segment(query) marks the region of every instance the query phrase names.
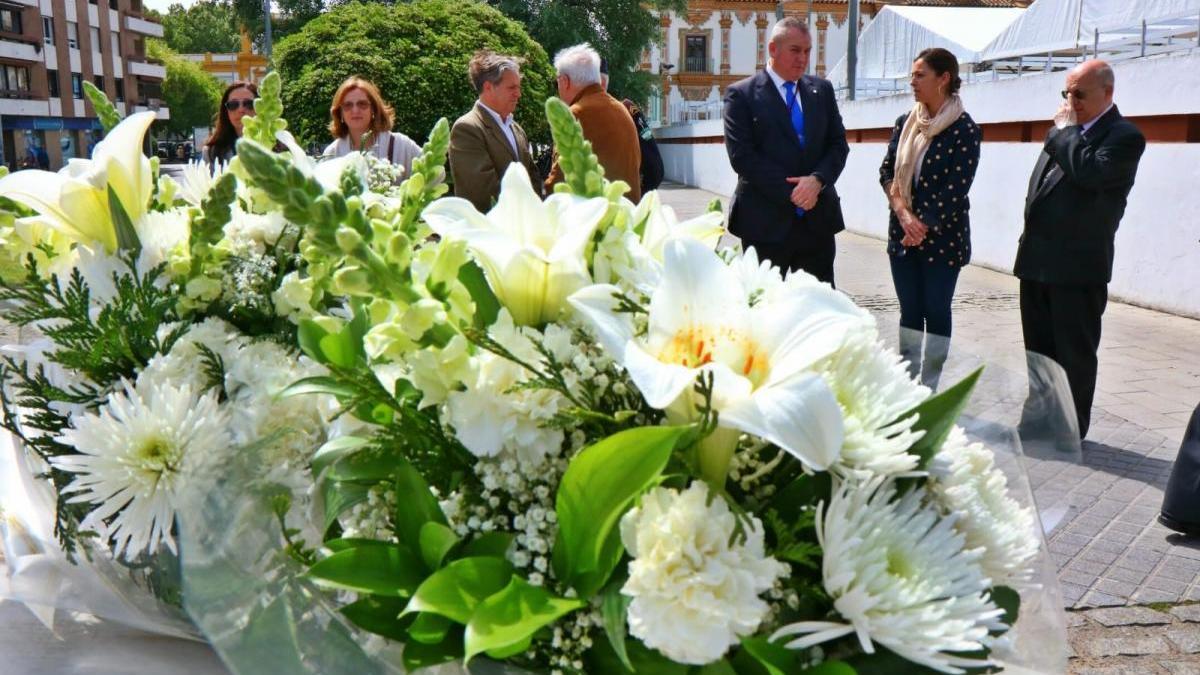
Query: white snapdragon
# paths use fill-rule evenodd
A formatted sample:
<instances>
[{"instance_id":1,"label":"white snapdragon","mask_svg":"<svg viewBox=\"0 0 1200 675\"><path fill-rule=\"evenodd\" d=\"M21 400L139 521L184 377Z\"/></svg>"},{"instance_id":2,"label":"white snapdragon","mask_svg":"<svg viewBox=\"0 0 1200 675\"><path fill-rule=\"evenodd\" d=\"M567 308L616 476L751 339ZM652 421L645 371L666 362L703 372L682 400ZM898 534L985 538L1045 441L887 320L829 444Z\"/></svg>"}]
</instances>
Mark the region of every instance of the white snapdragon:
<instances>
[{"instance_id":1,"label":"white snapdragon","mask_svg":"<svg viewBox=\"0 0 1200 675\"><path fill-rule=\"evenodd\" d=\"M630 633L678 663L701 665L717 661L742 637L754 633L769 610L767 603L758 596L772 587L778 578L787 574L787 566L764 554L762 523L753 518L742 542L731 543L737 521L722 498L712 498L705 483L696 481L684 492L659 487L644 495L640 506L629 511L620 522L621 539L632 558L629 567L629 578L620 592L633 599L627 612Z\"/></svg>"}]
</instances>

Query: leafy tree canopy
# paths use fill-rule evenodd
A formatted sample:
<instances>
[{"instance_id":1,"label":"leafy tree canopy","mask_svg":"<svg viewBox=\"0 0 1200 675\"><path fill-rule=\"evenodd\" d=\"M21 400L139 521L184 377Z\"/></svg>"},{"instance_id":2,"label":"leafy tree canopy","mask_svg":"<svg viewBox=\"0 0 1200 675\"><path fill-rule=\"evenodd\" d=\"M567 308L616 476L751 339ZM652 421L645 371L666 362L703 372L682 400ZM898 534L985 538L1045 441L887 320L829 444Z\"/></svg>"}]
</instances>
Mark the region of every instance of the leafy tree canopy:
<instances>
[{"instance_id":1,"label":"leafy tree canopy","mask_svg":"<svg viewBox=\"0 0 1200 675\"><path fill-rule=\"evenodd\" d=\"M475 51L483 48L523 57L523 95L515 116L534 142L549 142L549 134L543 111L544 100L555 92L553 72L544 50L528 36L523 27L482 2L457 0L422 0L394 5L351 3L335 7L276 44L273 58L284 83L283 99L289 127L304 144L313 140L328 142L329 107L336 89L345 78L356 74L375 83L396 112L395 129L422 143L439 117L455 118L470 109L477 96L467 78L467 64Z\"/></svg>"},{"instance_id":2,"label":"leafy tree canopy","mask_svg":"<svg viewBox=\"0 0 1200 675\"><path fill-rule=\"evenodd\" d=\"M186 9L181 3L173 3L161 17L166 45L178 53L203 53L207 52L222 53L236 52L240 49L239 24L234 7L230 3L217 0L200 0Z\"/></svg>"},{"instance_id":3,"label":"leafy tree canopy","mask_svg":"<svg viewBox=\"0 0 1200 675\"><path fill-rule=\"evenodd\" d=\"M610 77L609 90L616 96L644 102L650 90L651 74L639 70L642 51L658 39L661 27L656 12L669 10L684 11L687 3L682 0L488 0L492 5L508 16L524 24L533 38L552 56L561 48L588 41L608 62Z\"/></svg>"},{"instance_id":4,"label":"leafy tree canopy","mask_svg":"<svg viewBox=\"0 0 1200 675\"><path fill-rule=\"evenodd\" d=\"M164 41L151 39L147 41L147 52L150 57L164 64L167 72L161 87L164 104L170 109L170 118L164 125L169 132L189 136L194 128L209 126L213 122L223 89L222 83L195 63L184 59L168 47Z\"/></svg>"}]
</instances>

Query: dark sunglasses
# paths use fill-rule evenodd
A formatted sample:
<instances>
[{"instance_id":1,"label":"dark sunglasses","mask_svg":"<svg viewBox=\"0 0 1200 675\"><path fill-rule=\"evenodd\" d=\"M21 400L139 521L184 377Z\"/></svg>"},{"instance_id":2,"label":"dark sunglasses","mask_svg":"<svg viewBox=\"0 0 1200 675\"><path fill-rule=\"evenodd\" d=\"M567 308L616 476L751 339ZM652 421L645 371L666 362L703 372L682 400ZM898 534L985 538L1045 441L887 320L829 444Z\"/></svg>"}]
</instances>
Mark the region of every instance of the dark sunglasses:
<instances>
[{"instance_id":1,"label":"dark sunglasses","mask_svg":"<svg viewBox=\"0 0 1200 675\"><path fill-rule=\"evenodd\" d=\"M228 100L224 105L225 109L231 112L235 111L240 107L245 110L254 110L254 101L257 99L245 99L243 100Z\"/></svg>"},{"instance_id":2,"label":"dark sunglasses","mask_svg":"<svg viewBox=\"0 0 1200 675\"><path fill-rule=\"evenodd\" d=\"M1080 101L1086 100L1087 94L1085 90L1077 90L1073 91L1067 90L1061 90L1060 94L1064 100L1070 96Z\"/></svg>"}]
</instances>

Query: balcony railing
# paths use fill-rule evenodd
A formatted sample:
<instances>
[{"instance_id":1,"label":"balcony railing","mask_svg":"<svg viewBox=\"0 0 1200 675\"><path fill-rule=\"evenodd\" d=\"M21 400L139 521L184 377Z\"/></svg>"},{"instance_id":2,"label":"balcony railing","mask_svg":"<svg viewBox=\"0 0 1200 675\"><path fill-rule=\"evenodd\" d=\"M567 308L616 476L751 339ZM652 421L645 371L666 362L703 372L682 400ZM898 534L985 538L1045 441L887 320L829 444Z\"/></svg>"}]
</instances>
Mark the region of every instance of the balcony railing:
<instances>
[{"instance_id":1,"label":"balcony railing","mask_svg":"<svg viewBox=\"0 0 1200 675\"><path fill-rule=\"evenodd\" d=\"M6 37L0 40L0 58L16 60L40 62L42 60L40 50L40 44Z\"/></svg>"},{"instance_id":2,"label":"balcony railing","mask_svg":"<svg viewBox=\"0 0 1200 675\"><path fill-rule=\"evenodd\" d=\"M160 38L164 36L164 30L161 24L130 15L126 15L125 20L125 27L129 30L141 34Z\"/></svg>"}]
</instances>

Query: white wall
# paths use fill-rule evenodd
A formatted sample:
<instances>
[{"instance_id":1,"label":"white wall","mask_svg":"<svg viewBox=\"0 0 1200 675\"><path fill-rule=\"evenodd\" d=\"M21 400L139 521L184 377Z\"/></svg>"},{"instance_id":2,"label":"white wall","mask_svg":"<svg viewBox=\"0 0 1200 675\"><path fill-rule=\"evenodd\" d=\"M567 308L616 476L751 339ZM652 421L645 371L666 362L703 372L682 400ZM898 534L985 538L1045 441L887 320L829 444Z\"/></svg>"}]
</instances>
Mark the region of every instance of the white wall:
<instances>
[{"instance_id":1,"label":"white wall","mask_svg":"<svg viewBox=\"0 0 1200 675\"><path fill-rule=\"evenodd\" d=\"M1200 318L1200 189L1200 144L1150 143L1140 163L1137 180L1117 236L1114 275L1108 291L1114 299ZM1029 177L1041 148L1041 143L986 143L986 135L979 168L971 193L973 262L1010 273L1023 223L1024 198ZM1200 113L1200 56L1182 56L1116 65L1117 103L1127 115ZM963 97L967 108L978 122L993 122L1047 119L1057 105L1064 74L1056 73L965 87ZM846 167L837 184L848 230L880 238L886 236L887 205L878 183L878 168L886 149L885 143L852 144ZM729 197L737 183L722 143L676 144L660 143L668 178ZM842 103L842 113L848 128L879 128L891 126L898 115L911 106L911 99L902 96ZM719 137L722 132L720 120L662 128L658 137Z\"/></svg>"}]
</instances>

